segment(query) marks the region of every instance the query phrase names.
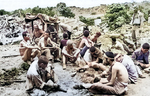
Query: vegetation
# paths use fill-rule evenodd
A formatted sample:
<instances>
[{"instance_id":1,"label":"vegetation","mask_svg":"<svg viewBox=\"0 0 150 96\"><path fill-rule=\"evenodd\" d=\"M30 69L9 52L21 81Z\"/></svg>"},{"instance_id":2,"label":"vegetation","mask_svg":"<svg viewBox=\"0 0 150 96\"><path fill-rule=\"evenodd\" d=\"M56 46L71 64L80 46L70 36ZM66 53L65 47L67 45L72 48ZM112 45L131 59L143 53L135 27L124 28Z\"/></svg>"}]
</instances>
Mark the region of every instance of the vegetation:
<instances>
[{"instance_id":1,"label":"vegetation","mask_svg":"<svg viewBox=\"0 0 150 96\"><path fill-rule=\"evenodd\" d=\"M86 18L82 16L79 16L80 21L86 24L87 26L94 25L94 19L90 18Z\"/></svg>"},{"instance_id":2,"label":"vegetation","mask_svg":"<svg viewBox=\"0 0 150 96\"><path fill-rule=\"evenodd\" d=\"M61 15L65 17L69 17L70 18L75 16L75 14L70 11L72 10L68 7L66 7L66 4L62 2L61 2L57 4L57 10Z\"/></svg>"},{"instance_id":3,"label":"vegetation","mask_svg":"<svg viewBox=\"0 0 150 96\"><path fill-rule=\"evenodd\" d=\"M10 12L6 11L2 9L1 11L0 9L0 15L6 15L6 14L10 15Z\"/></svg>"},{"instance_id":4,"label":"vegetation","mask_svg":"<svg viewBox=\"0 0 150 96\"><path fill-rule=\"evenodd\" d=\"M125 6L126 5L116 4L112 4L108 6L108 9L106 13L104 22L106 22L110 28L110 30L115 30L117 28L123 26L121 25L128 23L126 24L130 23L130 20L131 22L130 15L126 12L130 10L129 9L125 7L129 7L127 5Z\"/></svg>"},{"instance_id":5,"label":"vegetation","mask_svg":"<svg viewBox=\"0 0 150 96\"><path fill-rule=\"evenodd\" d=\"M18 80L17 77L18 76L23 73L27 71L28 70L30 65L24 62L21 66L20 68L13 68L9 70L1 69L6 72L2 73L4 74L0 73L0 86L10 85L11 84L16 80ZM19 81L17 82L21 82L23 81Z\"/></svg>"}]
</instances>

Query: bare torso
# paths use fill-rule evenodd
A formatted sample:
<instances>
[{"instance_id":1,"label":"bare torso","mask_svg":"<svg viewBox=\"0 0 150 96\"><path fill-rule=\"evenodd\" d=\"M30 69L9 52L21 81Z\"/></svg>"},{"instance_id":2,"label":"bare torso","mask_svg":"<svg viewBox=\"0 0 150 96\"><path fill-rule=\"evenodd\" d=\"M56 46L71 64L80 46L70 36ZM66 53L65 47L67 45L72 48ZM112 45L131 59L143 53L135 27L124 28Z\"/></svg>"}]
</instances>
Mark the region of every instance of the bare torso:
<instances>
[{"instance_id":1,"label":"bare torso","mask_svg":"<svg viewBox=\"0 0 150 96\"><path fill-rule=\"evenodd\" d=\"M119 82L129 83L128 82L128 73L124 65L118 62L115 62L115 63L112 68L112 70L116 71L116 77Z\"/></svg>"}]
</instances>

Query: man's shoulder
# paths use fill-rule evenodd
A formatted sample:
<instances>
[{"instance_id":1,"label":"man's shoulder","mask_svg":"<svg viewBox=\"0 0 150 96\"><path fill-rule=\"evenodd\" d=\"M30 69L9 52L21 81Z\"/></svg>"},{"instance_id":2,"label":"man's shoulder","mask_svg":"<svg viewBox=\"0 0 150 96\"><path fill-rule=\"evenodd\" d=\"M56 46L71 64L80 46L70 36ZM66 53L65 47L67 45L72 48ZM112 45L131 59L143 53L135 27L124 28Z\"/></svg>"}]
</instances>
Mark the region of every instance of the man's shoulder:
<instances>
[{"instance_id":1,"label":"man's shoulder","mask_svg":"<svg viewBox=\"0 0 150 96\"><path fill-rule=\"evenodd\" d=\"M141 48L140 48L138 49L137 49L133 52L136 52L134 53L141 52Z\"/></svg>"}]
</instances>

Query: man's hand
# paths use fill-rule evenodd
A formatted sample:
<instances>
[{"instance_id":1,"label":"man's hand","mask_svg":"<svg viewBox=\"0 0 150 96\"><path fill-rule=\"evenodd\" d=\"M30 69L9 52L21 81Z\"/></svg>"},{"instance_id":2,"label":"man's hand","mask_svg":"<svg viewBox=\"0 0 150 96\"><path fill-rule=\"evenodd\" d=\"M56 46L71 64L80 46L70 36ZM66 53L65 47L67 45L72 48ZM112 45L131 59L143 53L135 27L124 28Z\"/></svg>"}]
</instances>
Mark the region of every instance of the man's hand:
<instances>
[{"instance_id":1,"label":"man's hand","mask_svg":"<svg viewBox=\"0 0 150 96\"><path fill-rule=\"evenodd\" d=\"M87 62L88 66L91 67L92 66L92 62Z\"/></svg>"}]
</instances>

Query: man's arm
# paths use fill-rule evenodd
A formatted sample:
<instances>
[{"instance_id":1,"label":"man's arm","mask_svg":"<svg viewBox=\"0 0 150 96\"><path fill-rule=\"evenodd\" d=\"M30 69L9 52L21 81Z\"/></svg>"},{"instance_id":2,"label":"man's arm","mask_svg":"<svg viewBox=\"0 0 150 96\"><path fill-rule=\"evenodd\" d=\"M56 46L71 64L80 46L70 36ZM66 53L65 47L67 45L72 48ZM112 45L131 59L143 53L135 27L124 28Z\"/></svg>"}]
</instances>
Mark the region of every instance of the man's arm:
<instances>
[{"instance_id":1,"label":"man's arm","mask_svg":"<svg viewBox=\"0 0 150 96\"><path fill-rule=\"evenodd\" d=\"M109 82L105 85L112 86L113 85L116 79L118 69L117 68L116 69L114 65L112 68L112 73L111 77L110 82Z\"/></svg>"},{"instance_id":2,"label":"man's arm","mask_svg":"<svg viewBox=\"0 0 150 96\"><path fill-rule=\"evenodd\" d=\"M62 54L67 56L71 58L75 57L73 56L72 56L69 54L68 53L65 48L67 47L63 47L62 52Z\"/></svg>"}]
</instances>

